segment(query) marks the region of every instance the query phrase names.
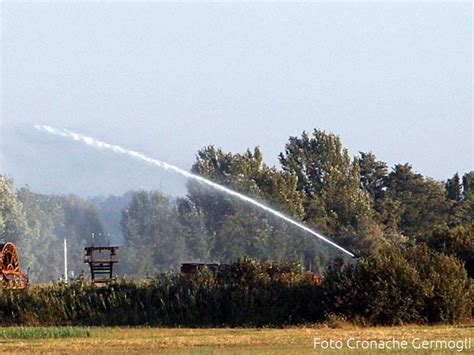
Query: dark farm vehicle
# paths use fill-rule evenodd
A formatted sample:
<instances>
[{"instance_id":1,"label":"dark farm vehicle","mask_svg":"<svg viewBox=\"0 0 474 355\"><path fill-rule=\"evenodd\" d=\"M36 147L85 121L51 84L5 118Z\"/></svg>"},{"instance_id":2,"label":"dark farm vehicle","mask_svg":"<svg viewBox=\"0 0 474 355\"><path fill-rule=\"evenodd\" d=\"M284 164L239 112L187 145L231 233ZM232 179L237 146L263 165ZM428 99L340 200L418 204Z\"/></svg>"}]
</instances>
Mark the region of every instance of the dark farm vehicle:
<instances>
[{"instance_id":1,"label":"dark farm vehicle","mask_svg":"<svg viewBox=\"0 0 474 355\"><path fill-rule=\"evenodd\" d=\"M180 269L181 273L185 274L189 274L197 272L205 268L209 269L212 273L218 273L228 269L231 265L227 264L209 263L182 263ZM312 282L315 284L319 284L321 281L321 277L317 272L308 271L311 277Z\"/></svg>"},{"instance_id":2,"label":"dark farm vehicle","mask_svg":"<svg viewBox=\"0 0 474 355\"><path fill-rule=\"evenodd\" d=\"M229 265L228 264L208 263L182 263L180 271L184 274L188 274L196 272L205 268L209 269L211 272L216 273L221 271L229 267Z\"/></svg>"}]
</instances>

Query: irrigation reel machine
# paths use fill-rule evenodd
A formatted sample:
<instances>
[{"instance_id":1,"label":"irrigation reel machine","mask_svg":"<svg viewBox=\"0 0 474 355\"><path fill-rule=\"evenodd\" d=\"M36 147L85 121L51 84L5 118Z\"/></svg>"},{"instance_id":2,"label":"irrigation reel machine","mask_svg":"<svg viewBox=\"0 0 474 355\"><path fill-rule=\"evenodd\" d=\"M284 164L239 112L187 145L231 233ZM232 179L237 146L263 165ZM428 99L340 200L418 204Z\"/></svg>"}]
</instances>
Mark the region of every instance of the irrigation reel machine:
<instances>
[{"instance_id":1,"label":"irrigation reel machine","mask_svg":"<svg viewBox=\"0 0 474 355\"><path fill-rule=\"evenodd\" d=\"M15 245L10 242L0 244L0 288L11 289L24 289L28 284L29 280L27 276L20 270L20 263L18 254Z\"/></svg>"}]
</instances>

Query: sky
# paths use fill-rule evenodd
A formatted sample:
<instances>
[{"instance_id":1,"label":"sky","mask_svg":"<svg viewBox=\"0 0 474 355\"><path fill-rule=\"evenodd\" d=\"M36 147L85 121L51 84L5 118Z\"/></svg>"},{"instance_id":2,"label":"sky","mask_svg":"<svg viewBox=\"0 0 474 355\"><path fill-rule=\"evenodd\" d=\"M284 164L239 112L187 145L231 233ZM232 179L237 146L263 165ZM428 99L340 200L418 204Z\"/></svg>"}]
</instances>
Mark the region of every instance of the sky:
<instances>
[{"instance_id":1,"label":"sky","mask_svg":"<svg viewBox=\"0 0 474 355\"><path fill-rule=\"evenodd\" d=\"M75 194L86 196L120 194L132 189L158 189L173 196L185 193L185 178L111 153L94 151L87 147L36 131L32 125L43 124L72 130L136 150L189 170L199 149L211 144L235 153L260 145L266 163L278 166L278 157L289 137L317 128L336 133L353 156L362 151L371 151L390 166L408 161L421 174L441 180L473 169L472 62L472 4L427 2L413 3L237 3L67 2L19 3L5 1L1 3L0 172L13 178L17 188L27 184L36 192Z\"/></svg>"}]
</instances>

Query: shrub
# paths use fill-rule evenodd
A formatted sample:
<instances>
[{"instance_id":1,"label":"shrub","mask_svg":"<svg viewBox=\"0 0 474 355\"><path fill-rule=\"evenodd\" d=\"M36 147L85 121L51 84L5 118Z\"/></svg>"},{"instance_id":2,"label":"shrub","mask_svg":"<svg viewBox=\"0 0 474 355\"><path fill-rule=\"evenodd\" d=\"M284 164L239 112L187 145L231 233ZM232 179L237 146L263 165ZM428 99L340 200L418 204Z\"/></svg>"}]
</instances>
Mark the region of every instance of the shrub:
<instances>
[{"instance_id":1,"label":"shrub","mask_svg":"<svg viewBox=\"0 0 474 355\"><path fill-rule=\"evenodd\" d=\"M474 294L472 291L472 281L468 277L462 262L454 257L430 251L426 245L421 245L411 249L406 253L408 261L415 266L421 276L420 288L424 289L423 300L423 309L421 312L428 322L439 322L452 323L465 318L469 317L474 298Z\"/></svg>"},{"instance_id":2,"label":"shrub","mask_svg":"<svg viewBox=\"0 0 474 355\"><path fill-rule=\"evenodd\" d=\"M328 268L322 286L323 300L325 312L346 317L353 320L366 321L372 324L392 325L392 324L437 322L452 323L470 317L474 297L472 283L461 263L455 258L432 251L425 246L416 246L403 251L390 248L376 255L371 255L359 260L356 265L344 265L340 262L336 262Z\"/></svg>"},{"instance_id":3,"label":"shrub","mask_svg":"<svg viewBox=\"0 0 474 355\"><path fill-rule=\"evenodd\" d=\"M2 325L94 325L211 326L280 326L337 319L375 324L395 324L413 322L455 322L469 315L472 303L472 286L460 261L445 255L431 252L425 247L418 247L404 251L388 250L376 256L369 256L361 259L355 264L347 265L338 260L328 268L320 285L312 284L311 276L296 264L258 263L250 259L242 259L221 272L214 273L206 269L189 275L167 273L159 275L154 279L140 282L123 280L101 287L94 286L82 279L67 285L60 283L49 286L31 286L23 291L0 290L0 316Z\"/></svg>"}]
</instances>

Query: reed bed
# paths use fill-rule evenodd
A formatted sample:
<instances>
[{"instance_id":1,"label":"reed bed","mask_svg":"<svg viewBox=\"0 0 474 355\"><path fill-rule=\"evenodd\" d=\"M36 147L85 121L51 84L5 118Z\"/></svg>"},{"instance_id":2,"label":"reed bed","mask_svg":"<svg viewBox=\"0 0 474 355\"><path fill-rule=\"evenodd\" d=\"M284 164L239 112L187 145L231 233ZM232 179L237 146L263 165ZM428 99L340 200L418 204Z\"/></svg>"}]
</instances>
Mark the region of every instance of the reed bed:
<instances>
[{"instance_id":1,"label":"reed bed","mask_svg":"<svg viewBox=\"0 0 474 355\"><path fill-rule=\"evenodd\" d=\"M166 273L146 281L119 280L103 287L91 285L87 280L81 279L67 285L62 283L46 286L38 286L32 285L23 291L0 290L0 322L4 325L41 326L77 325L98 326L106 325L139 326L145 325L156 326L186 326L190 327L267 325L280 326L288 324L299 324L314 320L323 315L310 309L311 305L307 301L311 299L317 300L316 294L319 290L313 283L310 275L304 272L296 265L290 264L281 266L268 264L259 265L252 261L246 261L234 265L231 269L223 273L215 274L208 270L189 275Z\"/></svg>"},{"instance_id":2,"label":"reed bed","mask_svg":"<svg viewBox=\"0 0 474 355\"><path fill-rule=\"evenodd\" d=\"M46 286L30 286L25 291L0 290L0 325L45 326L77 325L82 326L146 326L179 327L278 327L324 322L330 326L331 322L340 320L367 325L390 325L408 323L454 323L470 317L474 286L464 273L459 278L462 282L454 283L452 271L463 267L456 264L456 268L443 267L445 275L423 279L436 283L429 293L420 287L415 274L405 274L403 268L389 269L386 264L359 262L357 268L342 269L336 266L327 272L321 284L315 284L310 274L294 264L279 264L259 263L246 259L235 263L222 272L214 273L207 269L189 275L166 273L146 281L120 280L102 287L93 286L83 278L66 285L62 283Z\"/></svg>"}]
</instances>

